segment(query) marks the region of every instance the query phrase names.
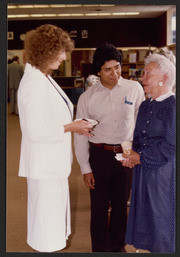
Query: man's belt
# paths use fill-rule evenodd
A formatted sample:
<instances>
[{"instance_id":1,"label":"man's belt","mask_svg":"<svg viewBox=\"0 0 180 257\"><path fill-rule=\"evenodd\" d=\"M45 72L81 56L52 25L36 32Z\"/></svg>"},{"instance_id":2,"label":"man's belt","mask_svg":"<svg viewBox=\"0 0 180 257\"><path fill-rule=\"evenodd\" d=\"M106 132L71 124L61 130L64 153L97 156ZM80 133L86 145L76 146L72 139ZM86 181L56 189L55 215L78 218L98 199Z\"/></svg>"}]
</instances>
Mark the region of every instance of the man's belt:
<instances>
[{"instance_id":1,"label":"man's belt","mask_svg":"<svg viewBox=\"0 0 180 257\"><path fill-rule=\"evenodd\" d=\"M115 153L121 153L123 152L122 148L120 144L114 145L102 143L94 143L90 142L91 145L96 147L104 149L109 151L113 151Z\"/></svg>"}]
</instances>

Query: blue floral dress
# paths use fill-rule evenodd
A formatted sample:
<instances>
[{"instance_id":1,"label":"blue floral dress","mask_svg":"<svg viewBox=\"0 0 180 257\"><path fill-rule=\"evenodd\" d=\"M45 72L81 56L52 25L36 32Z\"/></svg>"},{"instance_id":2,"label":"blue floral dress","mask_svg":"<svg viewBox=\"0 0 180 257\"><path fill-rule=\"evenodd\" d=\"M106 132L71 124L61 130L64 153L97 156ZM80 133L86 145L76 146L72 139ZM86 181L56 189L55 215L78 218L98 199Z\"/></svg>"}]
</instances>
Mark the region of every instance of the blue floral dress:
<instances>
[{"instance_id":1,"label":"blue floral dress","mask_svg":"<svg viewBox=\"0 0 180 257\"><path fill-rule=\"evenodd\" d=\"M171 96L161 101L158 101L149 99L143 102L140 106L134 133L133 146L133 150L140 153L141 164L136 166L133 171L132 190L131 201L126 234L126 243L133 245L137 248L149 250L151 252L175 253L175 178L175 142L176 112L175 96L171 94Z\"/></svg>"}]
</instances>

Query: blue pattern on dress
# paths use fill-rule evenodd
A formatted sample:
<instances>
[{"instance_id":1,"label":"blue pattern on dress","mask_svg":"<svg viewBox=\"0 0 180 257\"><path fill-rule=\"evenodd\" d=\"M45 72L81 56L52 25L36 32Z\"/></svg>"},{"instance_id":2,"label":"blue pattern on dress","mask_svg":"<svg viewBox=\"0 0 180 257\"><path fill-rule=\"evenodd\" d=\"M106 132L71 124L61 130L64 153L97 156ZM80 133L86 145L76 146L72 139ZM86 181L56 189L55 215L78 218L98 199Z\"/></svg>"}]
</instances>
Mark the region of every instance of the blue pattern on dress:
<instances>
[{"instance_id":1,"label":"blue pattern on dress","mask_svg":"<svg viewBox=\"0 0 180 257\"><path fill-rule=\"evenodd\" d=\"M133 146L133 150L140 153L141 164L136 166L133 171L132 191L130 208L127 227L126 238L126 243L133 245L137 248L148 250L151 252L175 253L175 199L176 190L175 179L175 172L176 128L176 109L175 96L171 96L163 101L152 101L149 99L143 102L140 106L134 133Z\"/></svg>"}]
</instances>

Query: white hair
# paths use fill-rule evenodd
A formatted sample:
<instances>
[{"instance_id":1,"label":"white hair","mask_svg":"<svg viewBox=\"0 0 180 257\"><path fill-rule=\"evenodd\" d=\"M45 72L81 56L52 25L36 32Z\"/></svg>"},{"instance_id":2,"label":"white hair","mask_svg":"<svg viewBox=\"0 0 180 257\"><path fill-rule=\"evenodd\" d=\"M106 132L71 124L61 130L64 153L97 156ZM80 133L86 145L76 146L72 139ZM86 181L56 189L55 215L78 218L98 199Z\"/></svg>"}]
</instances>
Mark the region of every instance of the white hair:
<instances>
[{"instance_id":1,"label":"white hair","mask_svg":"<svg viewBox=\"0 0 180 257\"><path fill-rule=\"evenodd\" d=\"M157 63L158 66L162 73L167 75L167 80L166 82L167 86L171 87L171 90L174 87L176 79L176 70L175 63L174 63L168 58L161 54L153 53L149 55L145 58L145 65L147 65L149 63L153 62Z\"/></svg>"}]
</instances>

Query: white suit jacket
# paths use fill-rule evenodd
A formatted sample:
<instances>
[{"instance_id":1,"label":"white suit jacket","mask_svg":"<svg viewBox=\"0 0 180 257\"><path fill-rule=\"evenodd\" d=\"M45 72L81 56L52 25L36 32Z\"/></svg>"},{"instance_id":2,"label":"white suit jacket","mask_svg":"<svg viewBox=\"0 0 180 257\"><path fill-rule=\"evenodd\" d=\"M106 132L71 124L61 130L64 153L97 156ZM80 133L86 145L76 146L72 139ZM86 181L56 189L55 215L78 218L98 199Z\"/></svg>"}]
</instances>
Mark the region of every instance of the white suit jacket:
<instances>
[{"instance_id":1,"label":"white suit jacket","mask_svg":"<svg viewBox=\"0 0 180 257\"><path fill-rule=\"evenodd\" d=\"M58 178L63 179L69 176L71 169L72 159L71 136L71 132L64 133L64 125L72 122L73 110L73 105L59 85L49 76L49 78L45 77L44 74L34 67L27 63L25 69L25 71L18 90L18 102L20 125L22 134L20 159L19 170L19 176L39 179ZM65 98L69 106L69 108L64 100L61 95ZM49 80L50 79L54 85L54 87Z\"/></svg>"}]
</instances>

